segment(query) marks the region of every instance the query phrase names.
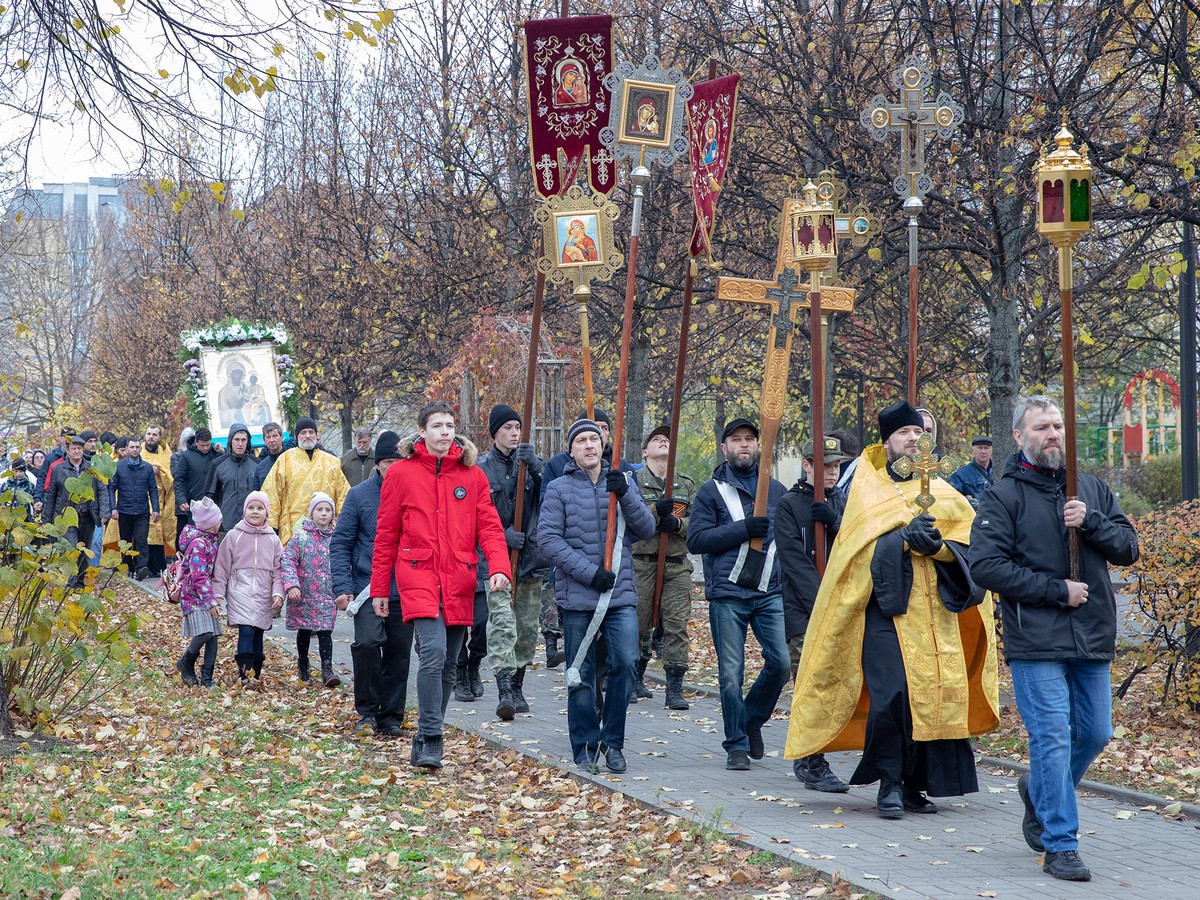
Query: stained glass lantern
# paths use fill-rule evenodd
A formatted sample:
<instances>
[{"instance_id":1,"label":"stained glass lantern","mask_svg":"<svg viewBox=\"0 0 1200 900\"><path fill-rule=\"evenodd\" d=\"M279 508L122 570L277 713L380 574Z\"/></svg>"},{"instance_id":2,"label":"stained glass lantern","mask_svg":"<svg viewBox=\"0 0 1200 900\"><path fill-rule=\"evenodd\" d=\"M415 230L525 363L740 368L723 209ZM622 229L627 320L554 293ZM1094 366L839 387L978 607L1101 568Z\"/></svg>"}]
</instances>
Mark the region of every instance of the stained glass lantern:
<instances>
[{"instance_id":1,"label":"stained glass lantern","mask_svg":"<svg viewBox=\"0 0 1200 900\"><path fill-rule=\"evenodd\" d=\"M1065 121L1054 139L1057 148L1047 154L1044 149L1035 167L1038 196L1038 229L1054 246L1069 247L1092 228L1091 185L1092 168L1087 158L1085 145L1082 154L1073 148L1074 136L1066 126Z\"/></svg>"},{"instance_id":2,"label":"stained glass lantern","mask_svg":"<svg viewBox=\"0 0 1200 900\"><path fill-rule=\"evenodd\" d=\"M817 187L810 179L803 189L803 201L792 207L790 227L792 238L792 258L795 265L801 269L812 271L824 271L836 260L836 211L832 203L819 197Z\"/></svg>"}]
</instances>

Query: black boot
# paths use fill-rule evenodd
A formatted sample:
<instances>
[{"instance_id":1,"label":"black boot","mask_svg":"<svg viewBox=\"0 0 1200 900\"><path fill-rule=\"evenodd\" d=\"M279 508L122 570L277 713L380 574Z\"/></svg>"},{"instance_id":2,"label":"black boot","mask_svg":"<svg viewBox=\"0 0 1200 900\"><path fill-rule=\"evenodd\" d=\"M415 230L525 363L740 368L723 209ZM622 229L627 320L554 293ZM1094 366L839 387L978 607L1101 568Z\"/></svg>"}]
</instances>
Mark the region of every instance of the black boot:
<instances>
[{"instance_id":1,"label":"black boot","mask_svg":"<svg viewBox=\"0 0 1200 900\"><path fill-rule=\"evenodd\" d=\"M500 669L495 674L498 697L498 704L496 710L497 717L504 721L512 721L516 711L512 682L514 670L508 669Z\"/></svg>"},{"instance_id":2,"label":"black boot","mask_svg":"<svg viewBox=\"0 0 1200 900\"><path fill-rule=\"evenodd\" d=\"M683 681L686 671L686 667L670 666L665 668L666 680L666 698L665 702L666 708L673 710L690 710L690 705L683 695Z\"/></svg>"},{"instance_id":3,"label":"black boot","mask_svg":"<svg viewBox=\"0 0 1200 900\"><path fill-rule=\"evenodd\" d=\"M471 694L476 699L480 698L484 695L484 690L480 675L480 660L468 661L467 668L467 680Z\"/></svg>"},{"instance_id":4,"label":"black boot","mask_svg":"<svg viewBox=\"0 0 1200 900\"><path fill-rule=\"evenodd\" d=\"M565 654L559 648L559 637L553 633L549 632L544 632L544 637L546 648L546 662L547 668L556 668L564 663L565 659Z\"/></svg>"},{"instance_id":5,"label":"black boot","mask_svg":"<svg viewBox=\"0 0 1200 900\"><path fill-rule=\"evenodd\" d=\"M526 671L526 667L523 666L514 671L511 681L514 707L516 713L526 713L530 712L530 707L526 699L523 694L523 683Z\"/></svg>"},{"instance_id":6,"label":"black boot","mask_svg":"<svg viewBox=\"0 0 1200 900\"><path fill-rule=\"evenodd\" d=\"M254 657L250 655L236 655L235 660L237 665L240 682L243 687L248 686L253 669Z\"/></svg>"},{"instance_id":7,"label":"black boot","mask_svg":"<svg viewBox=\"0 0 1200 900\"><path fill-rule=\"evenodd\" d=\"M635 702L639 699L653 699L653 694L647 687L644 682L644 676L649 660L648 658L639 658L636 667L636 673L634 689L631 698L631 703Z\"/></svg>"},{"instance_id":8,"label":"black boot","mask_svg":"<svg viewBox=\"0 0 1200 900\"><path fill-rule=\"evenodd\" d=\"M333 671L331 659L322 659L321 663L322 679L324 686L328 688L335 688L341 684L341 678Z\"/></svg>"},{"instance_id":9,"label":"black boot","mask_svg":"<svg viewBox=\"0 0 1200 900\"><path fill-rule=\"evenodd\" d=\"M439 734L424 737L420 743L420 748L415 759L415 765L423 768L438 769L442 768L443 742L443 736Z\"/></svg>"},{"instance_id":10,"label":"black boot","mask_svg":"<svg viewBox=\"0 0 1200 900\"><path fill-rule=\"evenodd\" d=\"M195 672L195 663L199 657L199 653L193 653L186 649L176 664L176 668L181 676L182 684L194 686L199 683Z\"/></svg>"},{"instance_id":11,"label":"black boot","mask_svg":"<svg viewBox=\"0 0 1200 900\"><path fill-rule=\"evenodd\" d=\"M310 661L307 655L298 657L298 678L300 682L307 683L311 682Z\"/></svg>"},{"instance_id":12,"label":"black boot","mask_svg":"<svg viewBox=\"0 0 1200 900\"><path fill-rule=\"evenodd\" d=\"M455 682L453 691L454 699L459 702L474 702L475 696L471 690L467 674L467 667L459 664L456 668Z\"/></svg>"},{"instance_id":13,"label":"black boot","mask_svg":"<svg viewBox=\"0 0 1200 900\"><path fill-rule=\"evenodd\" d=\"M211 664L204 664L201 669L200 685L205 688L212 688L214 685L213 678L215 667L215 663Z\"/></svg>"}]
</instances>

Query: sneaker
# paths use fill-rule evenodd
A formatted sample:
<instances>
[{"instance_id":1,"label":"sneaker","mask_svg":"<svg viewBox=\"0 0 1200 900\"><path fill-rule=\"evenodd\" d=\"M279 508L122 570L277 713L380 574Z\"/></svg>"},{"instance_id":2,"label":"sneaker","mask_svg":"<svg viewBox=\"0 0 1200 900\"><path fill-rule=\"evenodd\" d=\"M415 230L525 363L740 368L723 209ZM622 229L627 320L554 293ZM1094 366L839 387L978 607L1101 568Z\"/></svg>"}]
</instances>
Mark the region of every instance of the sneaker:
<instances>
[{"instance_id":1,"label":"sneaker","mask_svg":"<svg viewBox=\"0 0 1200 900\"><path fill-rule=\"evenodd\" d=\"M765 752L765 746L760 725L755 725L747 724L746 729L749 747L748 754L751 759L760 760L764 758Z\"/></svg>"},{"instance_id":2,"label":"sneaker","mask_svg":"<svg viewBox=\"0 0 1200 900\"><path fill-rule=\"evenodd\" d=\"M902 786L899 782L881 781L880 787L877 799L877 813L881 818L890 819L899 819L904 817L905 807L902 797Z\"/></svg>"},{"instance_id":3,"label":"sneaker","mask_svg":"<svg viewBox=\"0 0 1200 900\"><path fill-rule=\"evenodd\" d=\"M1044 858L1043 871L1060 880L1077 881L1090 881L1091 875L1089 869L1082 861L1077 850L1070 850L1066 851L1056 852L1047 851Z\"/></svg>"},{"instance_id":4,"label":"sneaker","mask_svg":"<svg viewBox=\"0 0 1200 900\"><path fill-rule=\"evenodd\" d=\"M1022 832L1027 845L1036 852L1045 852L1043 840L1043 827L1038 819L1029 794L1029 774L1024 774L1019 777L1017 785L1019 794L1024 806L1024 814L1022 824Z\"/></svg>"},{"instance_id":5,"label":"sneaker","mask_svg":"<svg viewBox=\"0 0 1200 900\"><path fill-rule=\"evenodd\" d=\"M843 793L848 792L850 786L834 774L823 754L814 755L794 762L793 770L797 778L804 783L807 789L831 793Z\"/></svg>"},{"instance_id":6,"label":"sneaker","mask_svg":"<svg viewBox=\"0 0 1200 900\"><path fill-rule=\"evenodd\" d=\"M751 769L749 753L745 750L734 749L727 752L726 770L745 771Z\"/></svg>"},{"instance_id":7,"label":"sneaker","mask_svg":"<svg viewBox=\"0 0 1200 900\"><path fill-rule=\"evenodd\" d=\"M415 766L428 769L440 769L443 765L443 738L441 734L424 736L420 741L420 746L415 755Z\"/></svg>"},{"instance_id":8,"label":"sneaker","mask_svg":"<svg viewBox=\"0 0 1200 900\"><path fill-rule=\"evenodd\" d=\"M624 773L627 769L627 764L621 749L613 747L607 747L604 749L605 763L609 771L619 774Z\"/></svg>"},{"instance_id":9,"label":"sneaker","mask_svg":"<svg viewBox=\"0 0 1200 900\"><path fill-rule=\"evenodd\" d=\"M905 784L902 788L902 799L903 807L906 812L921 814L934 814L938 813L938 807L921 792Z\"/></svg>"},{"instance_id":10,"label":"sneaker","mask_svg":"<svg viewBox=\"0 0 1200 900\"><path fill-rule=\"evenodd\" d=\"M144 566L137 569L135 576L136 580L140 582L146 580L150 575L149 569Z\"/></svg>"},{"instance_id":11,"label":"sneaker","mask_svg":"<svg viewBox=\"0 0 1200 900\"><path fill-rule=\"evenodd\" d=\"M378 733L387 737L400 737L403 733L403 727L399 724L394 722L390 722L378 727Z\"/></svg>"},{"instance_id":12,"label":"sneaker","mask_svg":"<svg viewBox=\"0 0 1200 900\"><path fill-rule=\"evenodd\" d=\"M355 725L354 729L355 733L376 733L379 729L376 719L369 716L361 716Z\"/></svg>"}]
</instances>

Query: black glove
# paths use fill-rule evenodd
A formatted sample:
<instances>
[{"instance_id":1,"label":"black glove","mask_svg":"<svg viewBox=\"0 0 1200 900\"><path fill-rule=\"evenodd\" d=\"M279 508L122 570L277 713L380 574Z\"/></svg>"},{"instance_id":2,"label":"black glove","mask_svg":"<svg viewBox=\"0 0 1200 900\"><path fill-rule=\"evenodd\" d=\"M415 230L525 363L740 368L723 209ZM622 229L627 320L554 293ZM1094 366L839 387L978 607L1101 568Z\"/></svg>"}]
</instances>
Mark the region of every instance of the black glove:
<instances>
[{"instance_id":1,"label":"black glove","mask_svg":"<svg viewBox=\"0 0 1200 900\"><path fill-rule=\"evenodd\" d=\"M934 518L926 512L913 518L908 525L901 529L901 536L908 544L911 550L924 556L933 556L941 549L942 541L940 532L934 525Z\"/></svg>"},{"instance_id":2,"label":"black glove","mask_svg":"<svg viewBox=\"0 0 1200 900\"><path fill-rule=\"evenodd\" d=\"M528 470L534 474L540 476L543 468L543 462L539 460L532 444L526 442L522 442L517 445L514 455L517 460L526 464Z\"/></svg>"},{"instance_id":3,"label":"black glove","mask_svg":"<svg viewBox=\"0 0 1200 900\"><path fill-rule=\"evenodd\" d=\"M746 517L744 521L746 525L748 534L750 538L765 538L769 529L769 518L766 516L752 516Z\"/></svg>"},{"instance_id":4,"label":"black glove","mask_svg":"<svg viewBox=\"0 0 1200 900\"><path fill-rule=\"evenodd\" d=\"M673 515L667 515L659 517L656 528L656 531L660 533L674 533L679 531L681 527L681 521Z\"/></svg>"},{"instance_id":5,"label":"black glove","mask_svg":"<svg viewBox=\"0 0 1200 900\"><path fill-rule=\"evenodd\" d=\"M590 583L590 586L601 593L611 590L615 584L616 575L611 571L601 567L593 577Z\"/></svg>"},{"instance_id":6,"label":"black glove","mask_svg":"<svg viewBox=\"0 0 1200 900\"><path fill-rule=\"evenodd\" d=\"M628 489L628 482L623 471L616 471L610 470L606 477L606 490L620 498L624 496Z\"/></svg>"},{"instance_id":7,"label":"black glove","mask_svg":"<svg viewBox=\"0 0 1200 900\"><path fill-rule=\"evenodd\" d=\"M505 537L507 546L511 549L521 551L524 547L527 539L525 533L516 531L510 526L505 529Z\"/></svg>"},{"instance_id":8,"label":"black glove","mask_svg":"<svg viewBox=\"0 0 1200 900\"><path fill-rule=\"evenodd\" d=\"M674 509L674 501L670 498L663 498L655 502L655 510L658 516L661 518L673 515Z\"/></svg>"},{"instance_id":9,"label":"black glove","mask_svg":"<svg viewBox=\"0 0 1200 900\"><path fill-rule=\"evenodd\" d=\"M836 525L838 520L838 515L827 502L817 502L812 505L811 516L811 520L814 524L818 522L831 527Z\"/></svg>"}]
</instances>

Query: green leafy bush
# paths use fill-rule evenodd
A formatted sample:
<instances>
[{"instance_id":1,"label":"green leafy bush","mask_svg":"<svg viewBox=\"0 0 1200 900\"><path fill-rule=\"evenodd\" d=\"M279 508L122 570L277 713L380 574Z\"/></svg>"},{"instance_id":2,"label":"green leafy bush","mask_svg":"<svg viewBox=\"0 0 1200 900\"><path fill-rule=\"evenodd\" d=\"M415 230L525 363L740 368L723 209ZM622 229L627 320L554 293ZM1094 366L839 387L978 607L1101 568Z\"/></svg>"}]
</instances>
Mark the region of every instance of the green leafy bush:
<instances>
[{"instance_id":1,"label":"green leafy bush","mask_svg":"<svg viewBox=\"0 0 1200 900\"><path fill-rule=\"evenodd\" d=\"M1181 456L1178 452L1145 460L1142 466L1145 482L1143 497L1152 504L1166 503L1173 504L1182 500L1182 469Z\"/></svg>"},{"instance_id":2,"label":"green leafy bush","mask_svg":"<svg viewBox=\"0 0 1200 900\"><path fill-rule=\"evenodd\" d=\"M1122 696L1136 677L1158 662L1165 677L1160 689L1165 702L1200 706L1200 501L1191 501L1143 515L1136 523L1141 553L1139 561L1123 571L1131 580L1134 601L1130 615L1145 636L1145 640L1134 649L1135 668L1117 693Z\"/></svg>"},{"instance_id":3,"label":"green leafy bush","mask_svg":"<svg viewBox=\"0 0 1200 900\"><path fill-rule=\"evenodd\" d=\"M109 612L114 595L110 574L103 588L96 583L99 570L89 569L82 591L67 588L76 571L80 555L90 551L68 544L64 534L79 520L75 509L69 506L53 523L40 523L29 518L30 495L20 490L7 490L0 495L0 729L12 727L7 718L10 707L42 726L87 707L95 699L95 676L105 665L129 663L129 642L138 632L137 619L117 620ZM93 496L93 479L80 477L66 482L74 501L83 501ZM93 469L105 483L116 468L113 459L98 452L93 461ZM120 566L119 552L106 551L102 566Z\"/></svg>"}]
</instances>

